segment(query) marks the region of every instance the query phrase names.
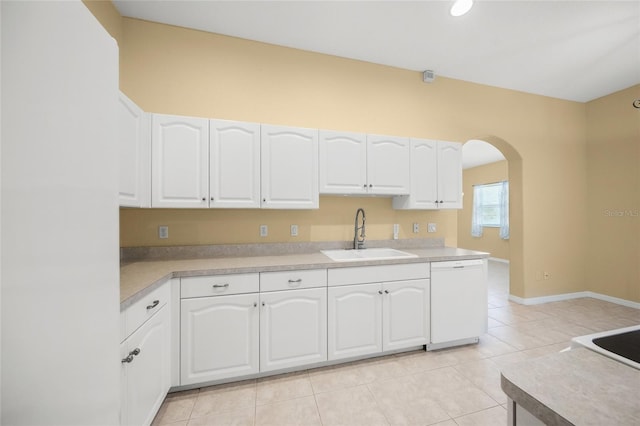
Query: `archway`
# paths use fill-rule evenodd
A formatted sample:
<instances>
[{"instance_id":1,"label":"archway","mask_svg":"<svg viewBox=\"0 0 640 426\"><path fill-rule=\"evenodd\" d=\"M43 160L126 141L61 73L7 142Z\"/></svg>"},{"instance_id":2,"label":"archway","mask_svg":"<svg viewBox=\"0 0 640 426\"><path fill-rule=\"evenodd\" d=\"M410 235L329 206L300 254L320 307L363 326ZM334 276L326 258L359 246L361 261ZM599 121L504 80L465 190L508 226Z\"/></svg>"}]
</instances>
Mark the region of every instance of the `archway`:
<instances>
[{"instance_id":1,"label":"archway","mask_svg":"<svg viewBox=\"0 0 640 426\"><path fill-rule=\"evenodd\" d=\"M510 296L524 297L524 259L523 236L523 195L522 158L515 148L503 139L492 135L468 138L467 141L474 140L478 140L483 141L497 148L504 156L507 161L509 185L509 218L510 226L509 249L509 292Z\"/></svg>"}]
</instances>

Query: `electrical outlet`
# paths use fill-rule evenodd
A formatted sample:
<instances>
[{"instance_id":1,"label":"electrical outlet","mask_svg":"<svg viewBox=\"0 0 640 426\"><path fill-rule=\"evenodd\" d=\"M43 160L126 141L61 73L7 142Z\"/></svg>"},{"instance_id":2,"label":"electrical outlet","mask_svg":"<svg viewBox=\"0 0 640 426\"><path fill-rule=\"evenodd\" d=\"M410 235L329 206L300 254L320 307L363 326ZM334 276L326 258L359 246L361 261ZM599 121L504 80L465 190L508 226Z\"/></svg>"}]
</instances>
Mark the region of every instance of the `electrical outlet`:
<instances>
[{"instance_id":1,"label":"electrical outlet","mask_svg":"<svg viewBox=\"0 0 640 426\"><path fill-rule=\"evenodd\" d=\"M393 227L393 239L396 240L399 238L399 224L394 224Z\"/></svg>"},{"instance_id":2,"label":"electrical outlet","mask_svg":"<svg viewBox=\"0 0 640 426\"><path fill-rule=\"evenodd\" d=\"M419 223L413 223L413 233L419 233Z\"/></svg>"},{"instance_id":3,"label":"electrical outlet","mask_svg":"<svg viewBox=\"0 0 640 426\"><path fill-rule=\"evenodd\" d=\"M436 223L428 223L428 227L427 231L430 233L433 233L437 231Z\"/></svg>"},{"instance_id":4,"label":"electrical outlet","mask_svg":"<svg viewBox=\"0 0 640 426\"><path fill-rule=\"evenodd\" d=\"M268 234L268 226L266 225L260 225L260 237L266 237Z\"/></svg>"},{"instance_id":5,"label":"electrical outlet","mask_svg":"<svg viewBox=\"0 0 640 426\"><path fill-rule=\"evenodd\" d=\"M298 236L298 225L291 225L290 228L290 235L294 237L297 236Z\"/></svg>"},{"instance_id":6,"label":"electrical outlet","mask_svg":"<svg viewBox=\"0 0 640 426\"><path fill-rule=\"evenodd\" d=\"M158 237L161 239L167 239L169 238L168 231L168 226L159 226L158 229Z\"/></svg>"}]
</instances>

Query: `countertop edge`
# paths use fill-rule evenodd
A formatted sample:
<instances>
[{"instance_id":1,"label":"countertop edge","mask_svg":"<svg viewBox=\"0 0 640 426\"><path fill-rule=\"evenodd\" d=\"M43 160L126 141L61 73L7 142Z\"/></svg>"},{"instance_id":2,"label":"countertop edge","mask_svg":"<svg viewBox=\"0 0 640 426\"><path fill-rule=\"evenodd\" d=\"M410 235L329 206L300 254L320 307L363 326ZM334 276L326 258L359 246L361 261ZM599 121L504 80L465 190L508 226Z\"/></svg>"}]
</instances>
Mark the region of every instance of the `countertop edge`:
<instances>
[{"instance_id":1,"label":"countertop edge","mask_svg":"<svg viewBox=\"0 0 640 426\"><path fill-rule=\"evenodd\" d=\"M131 267L166 268L165 274L161 272L160 276L136 286L136 291L122 299L120 303L120 311L124 310L160 286L173 278L196 276L217 275L297 270L316 269L329 269L364 266L372 266L462 260L481 259L489 257L489 253L449 247L436 247L438 248L410 249L403 249L403 251L416 255L416 257L396 259L357 261L334 261L330 260L320 253L305 254L301 255L306 263L302 263L293 261L294 256L289 254L269 256L249 256L223 257L207 259L187 259L133 262L122 266L121 272ZM222 263L222 266L208 267L195 267L196 264L208 261ZM225 266L224 263L240 263L259 263L255 266ZM424 251L455 251L456 253L443 253L431 255L425 254ZM266 259L270 260L268 264L259 264ZM186 266L180 269L180 264L184 264ZM317 255L322 256L319 261ZM191 268L189 264L195 265Z\"/></svg>"}]
</instances>

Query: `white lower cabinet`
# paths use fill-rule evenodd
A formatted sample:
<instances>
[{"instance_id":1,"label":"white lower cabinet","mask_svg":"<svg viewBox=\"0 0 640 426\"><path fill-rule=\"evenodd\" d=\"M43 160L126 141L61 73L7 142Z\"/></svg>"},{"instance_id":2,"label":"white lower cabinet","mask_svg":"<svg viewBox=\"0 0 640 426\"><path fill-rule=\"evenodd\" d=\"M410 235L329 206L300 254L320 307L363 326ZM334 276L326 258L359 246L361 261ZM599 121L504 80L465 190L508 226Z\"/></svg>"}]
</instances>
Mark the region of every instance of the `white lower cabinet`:
<instances>
[{"instance_id":1,"label":"white lower cabinet","mask_svg":"<svg viewBox=\"0 0 640 426\"><path fill-rule=\"evenodd\" d=\"M384 351L389 351L427 344L429 340L429 279L420 279L416 280L328 287L328 360L334 360L366 355Z\"/></svg>"},{"instance_id":2,"label":"white lower cabinet","mask_svg":"<svg viewBox=\"0 0 640 426\"><path fill-rule=\"evenodd\" d=\"M181 300L181 385L198 383L257 373L259 369L258 356L259 334L259 311L258 307L259 297L257 293L185 299Z\"/></svg>"},{"instance_id":3,"label":"white lower cabinet","mask_svg":"<svg viewBox=\"0 0 640 426\"><path fill-rule=\"evenodd\" d=\"M382 301L380 284L363 284L350 286L330 287L328 293L328 359L333 360L380 352L382 348Z\"/></svg>"},{"instance_id":4,"label":"white lower cabinet","mask_svg":"<svg viewBox=\"0 0 640 426\"><path fill-rule=\"evenodd\" d=\"M320 362L327 360L327 296L326 287L319 288L270 292L260 294L261 307L260 318L260 371L264 372Z\"/></svg>"},{"instance_id":5,"label":"white lower cabinet","mask_svg":"<svg viewBox=\"0 0 640 426\"><path fill-rule=\"evenodd\" d=\"M170 385L170 307L165 305L125 340L121 344L121 425L150 425L168 392Z\"/></svg>"}]
</instances>

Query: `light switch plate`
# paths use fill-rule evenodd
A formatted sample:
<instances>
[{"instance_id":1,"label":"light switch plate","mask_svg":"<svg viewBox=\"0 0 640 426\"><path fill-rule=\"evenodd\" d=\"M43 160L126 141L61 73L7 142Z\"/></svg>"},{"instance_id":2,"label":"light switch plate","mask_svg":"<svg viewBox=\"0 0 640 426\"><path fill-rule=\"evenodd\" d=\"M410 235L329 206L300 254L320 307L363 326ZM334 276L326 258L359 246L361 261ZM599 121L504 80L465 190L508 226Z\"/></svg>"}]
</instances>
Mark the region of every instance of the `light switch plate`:
<instances>
[{"instance_id":1,"label":"light switch plate","mask_svg":"<svg viewBox=\"0 0 640 426\"><path fill-rule=\"evenodd\" d=\"M158 229L158 237L161 239L168 239L168 226L159 226Z\"/></svg>"},{"instance_id":2,"label":"light switch plate","mask_svg":"<svg viewBox=\"0 0 640 426\"><path fill-rule=\"evenodd\" d=\"M290 235L296 237L294 236L298 236L298 225L294 225L296 224L290 226Z\"/></svg>"},{"instance_id":3,"label":"light switch plate","mask_svg":"<svg viewBox=\"0 0 640 426\"><path fill-rule=\"evenodd\" d=\"M413 233L419 233L419 223L413 223Z\"/></svg>"},{"instance_id":4,"label":"light switch plate","mask_svg":"<svg viewBox=\"0 0 640 426\"><path fill-rule=\"evenodd\" d=\"M432 233L437 231L436 223L428 223L428 232Z\"/></svg>"},{"instance_id":5,"label":"light switch plate","mask_svg":"<svg viewBox=\"0 0 640 426\"><path fill-rule=\"evenodd\" d=\"M268 226L266 225L260 225L260 236L262 237L266 237L268 234Z\"/></svg>"}]
</instances>

